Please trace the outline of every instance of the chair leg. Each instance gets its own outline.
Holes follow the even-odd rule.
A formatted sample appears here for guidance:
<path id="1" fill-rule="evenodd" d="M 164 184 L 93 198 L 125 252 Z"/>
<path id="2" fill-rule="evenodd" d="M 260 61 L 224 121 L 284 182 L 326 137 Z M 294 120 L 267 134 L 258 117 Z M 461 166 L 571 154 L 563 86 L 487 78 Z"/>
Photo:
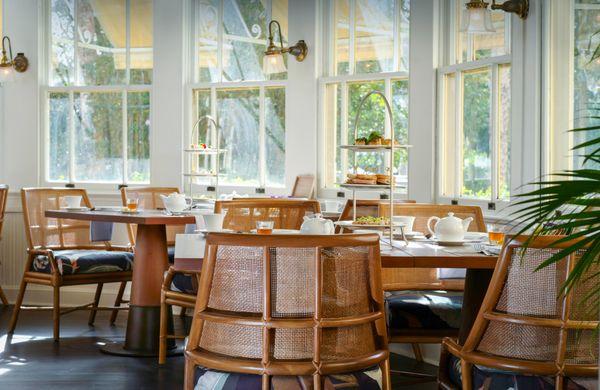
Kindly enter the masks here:
<path id="1" fill-rule="evenodd" d="M 390 365 L 389 358 L 381 363 L 380 364 L 380 368 L 382 372 L 382 389 L 385 390 L 391 390 L 391 384 Z"/>
<path id="2" fill-rule="evenodd" d="M 1 285 L 0 288 L 0 300 L 1 300 L 3 305 L 8 306 L 9 304 L 9 303 L 3 291 Z"/>
<path id="3" fill-rule="evenodd" d="M 415 358 L 415 360 L 419 362 L 423 362 L 423 358 L 422 353 L 420 347 L 420 345 L 416 343 L 413 343 L 411 344 Z"/>
<path id="4" fill-rule="evenodd" d="M 98 310 L 96 310 L 99 304 L 100 299 L 103 287 L 103 283 L 98 283 L 94 298 L 92 309 L 91 308 L 88 320 L 88 325 L 93 326 L 94 324 L 95 319 L 97 311 Z"/>
<path id="5" fill-rule="evenodd" d="M 461 359 L 461 368 L 462 386 L 463 390 L 472 390 L 472 364 L 466 362 L 466 361 Z"/>
<path id="6" fill-rule="evenodd" d="M 166 361 L 167 348 L 168 316 L 168 311 L 169 307 L 165 301 L 164 290 L 161 298 L 160 315 L 159 340 L 159 358 L 158 363 L 163 365 Z"/>
<path id="7" fill-rule="evenodd" d="M 21 308 L 26 288 L 27 284 L 24 280 L 22 280 L 20 286 L 19 292 L 16 299 L 15 304 L 9 326 L 8 331 L 9 335 L 13 333 L 16 325 Z"/>
<path id="8" fill-rule="evenodd" d="M 123 297 L 127 282 L 121 282 L 114 306 L 119 308 L 123 300 Z M 119 310 L 113 310 L 111 313 L 110 320 L 110 324 L 114 326 Z"/>
<path id="9" fill-rule="evenodd" d="M 194 380 L 195 374 L 195 365 L 187 359 L 186 359 L 185 363 L 184 384 L 184 390 L 193 390 L 195 386 Z"/>
<path id="10" fill-rule="evenodd" d="M 58 286 L 54 286 L 53 297 L 53 331 L 54 341 L 58 343 L 60 336 L 60 289 Z"/>

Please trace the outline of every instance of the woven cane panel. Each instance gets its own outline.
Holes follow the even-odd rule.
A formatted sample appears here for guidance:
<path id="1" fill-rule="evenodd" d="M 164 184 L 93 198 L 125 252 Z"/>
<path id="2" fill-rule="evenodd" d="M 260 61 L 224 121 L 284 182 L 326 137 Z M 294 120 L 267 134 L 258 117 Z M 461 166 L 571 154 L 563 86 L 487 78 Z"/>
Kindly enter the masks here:
<path id="1" fill-rule="evenodd" d="M 557 249 L 515 249 L 512 256 L 502 293 L 496 306 L 497 311 L 506 313 L 548 318 L 559 318 L 562 311 L 563 299 L 557 299 L 562 285 L 566 277 L 566 262 L 562 261 L 551 265 L 538 271 L 535 270 L 540 264 L 556 253 Z"/>
<path id="2" fill-rule="evenodd" d="M 371 312 L 368 259 L 368 247 L 340 247 L 338 248 L 323 248 L 322 253 L 323 273 L 322 316 L 326 318 L 354 316 Z"/>
<path id="3" fill-rule="evenodd" d="M 209 322 L 204 323 L 199 346 L 204 349 L 213 352 L 229 356 L 260 359 L 262 356 L 262 327 L 243 326 L 230 324 Z"/>
<path id="4" fill-rule="evenodd" d="M 557 355 L 557 349 L 559 334 L 559 329 L 515 324 L 505 322 L 491 321 L 490 322 L 477 349 L 483 352 L 499 356 L 529 360 L 554 361 Z"/>
<path id="5" fill-rule="evenodd" d="M 270 248 L 271 262 L 271 283 L 272 317 L 312 317 L 314 312 L 315 286 L 315 252 L 314 248 Z"/>
<path id="6" fill-rule="evenodd" d="M 599 349 L 599 342 L 598 333 L 594 330 L 589 330 L 569 329 L 567 336 L 567 350 L 565 356 L 565 362 L 572 364 L 591 364 L 598 365 Z"/>
<path id="7" fill-rule="evenodd" d="M 575 320 L 599 321 L 600 317 L 598 301 L 600 297 L 600 292 L 597 287 L 600 285 L 600 263 L 597 262 L 591 265 L 589 269 L 584 273 L 577 284 L 573 287 L 572 292 L 570 313 L 569 318 Z M 582 251 L 578 251 L 577 256 L 583 255 Z"/>
<path id="8" fill-rule="evenodd" d="M 313 328 L 287 329 L 274 329 L 274 342 L 271 353 L 275 359 L 292 359 L 296 360 L 301 359 L 312 359 L 313 355 L 313 344 L 314 346 L 313 332 Z"/>
<path id="9" fill-rule="evenodd" d="M 262 248 L 230 246 L 219 246 L 208 306 L 215 309 L 229 311 L 239 312 L 262 313 L 263 252 Z"/>
<path id="10" fill-rule="evenodd" d="M 322 332 L 321 360 L 330 360 L 352 358 L 371 353 L 376 350 L 374 338 L 373 327 L 370 323 L 356 326 L 337 328 L 324 328 Z"/>

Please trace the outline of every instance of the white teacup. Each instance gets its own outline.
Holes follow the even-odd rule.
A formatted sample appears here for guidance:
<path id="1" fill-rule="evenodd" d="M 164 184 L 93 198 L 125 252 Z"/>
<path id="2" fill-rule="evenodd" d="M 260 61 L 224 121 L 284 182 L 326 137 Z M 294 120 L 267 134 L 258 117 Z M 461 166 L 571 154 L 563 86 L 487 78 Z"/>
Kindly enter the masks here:
<path id="1" fill-rule="evenodd" d="M 328 200 L 324 201 L 324 211 L 329 212 L 338 212 L 339 210 L 339 202 L 331 200 Z"/>
<path id="2" fill-rule="evenodd" d="M 394 224 L 404 225 L 404 233 L 408 233 L 412 232 L 414 223 L 416 218 L 417 217 L 411 216 L 393 216 L 392 219 Z"/>
<path id="3" fill-rule="evenodd" d="M 222 230 L 223 222 L 225 214 L 210 213 L 211 214 L 207 214 L 201 215 L 204 223 L 205 229 L 210 232 L 217 232 Z"/>
<path id="4" fill-rule="evenodd" d="M 67 208 L 77 208 L 81 207 L 82 196 L 78 195 L 80 196 L 64 196 L 62 197 L 65 203 Z"/>

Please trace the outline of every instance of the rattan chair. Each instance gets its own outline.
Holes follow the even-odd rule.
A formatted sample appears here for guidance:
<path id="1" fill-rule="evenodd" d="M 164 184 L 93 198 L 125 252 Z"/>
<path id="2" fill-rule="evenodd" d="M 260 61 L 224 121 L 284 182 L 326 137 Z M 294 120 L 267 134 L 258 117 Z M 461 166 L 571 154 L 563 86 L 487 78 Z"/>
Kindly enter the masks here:
<path id="1" fill-rule="evenodd" d="M 382 276 L 388 310 L 388 322 L 390 326 L 390 343 L 410 343 L 417 360 L 422 362 L 422 355 L 418 344 L 439 344 L 444 337 L 456 337 L 458 333 L 458 321 L 462 304 L 462 292 L 464 288 L 464 279 L 440 279 L 438 269 L 411 269 L 409 273 L 404 269 L 384 269 Z M 450 211 L 462 219 L 472 216 L 473 220 L 469 226 L 469 231 L 476 232 L 486 232 L 486 227 L 481 209 L 475 206 L 424 204 L 418 204 L 399 204 L 394 206 L 394 215 L 412 216 L 416 217 L 412 230 L 428 235 L 427 222 L 431 216 L 445 217 Z M 390 217 L 390 204 L 381 204 L 380 209 L 380 215 Z"/>
<path id="2" fill-rule="evenodd" d="M 86 191 L 82 189 L 26 188 L 21 190 L 24 221 L 28 242 L 27 259 L 23 276 L 10 323 L 8 333 L 13 333 L 18 319 L 27 285 L 32 283 L 53 287 L 53 306 L 54 340 L 59 341 L 60 315 L 79 310 L 90 310 L 88 324 L 93 325 L 97 310 L 123 310 L 127 307 L 119 307 L 122 302 L 122 295 L 118 295 L 114 307 L 99 307 L 99 301 L 104 283 L 120 283 L 122 292 L 127 281 L 131 280 L 133 255 L 130 247 L 116 247 L 107 242 L 94 243 L 90 238 L 90 222 L 74 220 L 49 218 L 45 217 L 45 210 L 58 209 L 63 205 L 63 196 L 81 196 L 83 206 L 92 207 Z M 61 286 L 97 284 L 94 302 L 60 311 L 60 290 Z"/>
<path id="3" fill-rule="evenodd" d="M 547 236 L 535 238 L 525 249 L 523 243 L 529 238 L 521 235 L 505 244 L 477 318 L 463 346 L 450 339 L 444 339 L 440 367 L 439 384 L 445 389 L 500 388 L 552 388 L 561 389 L 598 388 L 598 303 L 585 305 L 583 299 L 600 285 L 600 264 L 596 263 L 584 273 L 582 282 L 565 294 L 561 294 L 561 287 L 576 265 L 582 250 L 576 251 L 567 257 L 547 267 L 537 270 L 538 266 L 547 260 L 561 248 L 571 248 L 576 241 L 551 246 L 560 236 Z"/>
<path id="4" fill-rule="evenodd" d="M 315 176 L 311 174 L 307 174 L 303 175 L 298 175 L 296 178 L 290 197 L 293 198 L 303 198 L 310 199 L 314 198 L 314 195 L 316 183 Z"/>
<path id="5" fill-rule="evenodd" d="M 309 213 L 320 213 L 320 205 L 318 201 L 282 199 L 257 198 L 253 199 L 241 198 L 224 201 L 216 201 L 215 206 L 215 213 L 227 213 L 222 227 L 240 231 L 249 231 L 255 228 L 257 220 L 274 220 L 274 228 L 287 229 L 299 229 L 303 221 L 303 217 Z M 198 272 L 194 270 L 184 271 L 170 267 L 163 282 L 161 297 L 161 318 L 159 358 L 159 364 L 165 363 L 167 352 L 167 340 L 172 338 L 179 339 L 186 337 L 168 333 L 167 316 L 171 306 L 177 306 L 182 308 L 182 314 L 187 309 L 193 309 L 195 304 L 195 288 Z"/>
<path id="6" fill-rule="evenodd" d="M 202 388 L 204 377 L 209 382 L 217 376 L 244 383 L 244 388 L 283 389 L 290 381 L 296 384 L 309 382 L 307 388 L 334 388 L 333 383 L 341 378 L 332 375 L 344 373 L 368 376 L 360 371 L 371 371 L 377 365 L 382 372 L 383 388 L 389 389 L 389 360 L 380 272 L 379 236 L 375 234 L 322 236 L 294 235 L 254 235 L 218 233 L 209 234 L 192 325 L 186 350 L 185 389 L 191 390 L 199 370 L 198 388 Z"/>
<path id="7" fill-rule="evenodd" d="M 9 187 L 5 185 L 0 184 L 0 241 L 2 238 L 2 231 L 5 213 Z M 9 305 L 8 301 L 0 285 L 0 299 L 3 305 Z"/>

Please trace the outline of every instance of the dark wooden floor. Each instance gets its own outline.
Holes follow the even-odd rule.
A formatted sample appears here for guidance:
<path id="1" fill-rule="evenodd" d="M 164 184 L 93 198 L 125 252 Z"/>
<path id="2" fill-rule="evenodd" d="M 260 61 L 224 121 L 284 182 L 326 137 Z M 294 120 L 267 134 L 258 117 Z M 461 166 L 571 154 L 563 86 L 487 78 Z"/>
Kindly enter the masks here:
<path id="1" fill-rule="evenodd" d="M 98 348 L 104 342 L 118 340 L 123 337 L 125 326 L 125 313 L 120 314 L 116 326 L 112 327 L 108 325 L 108 312 L 99 312 L 94 328 L 87 325 L 87 312 L 81 311 L 65 315 L 61 319 L 61 342 L 56 344 L 52 339 L 51 312 L 27 311 L 22 312 L 14 335 L 10 337 L 5 334 L 12 309 L 0 306 L 0 389 L 22 390 L 33 389 L 37 390 L 64 389 L 101 389 L 105 390 L 134 389 L 182 389 L 184 361 L 182 356 L 169 358 L 165 366 L 158 366 L 156 358 L 133 358 L 112 356 L 101 353 Z M 396 369 L 435 373 L 436 367 L 426 364 L 420 364 L 411 359 L 393 355 L 391 366 Z M 394 389 L 437 389 L 435 383 L 419 384 L 410 383 L 414 378 L 393 376 Z M 183 322 L 176 316 L 176 327 L 183 327 Z"/>

